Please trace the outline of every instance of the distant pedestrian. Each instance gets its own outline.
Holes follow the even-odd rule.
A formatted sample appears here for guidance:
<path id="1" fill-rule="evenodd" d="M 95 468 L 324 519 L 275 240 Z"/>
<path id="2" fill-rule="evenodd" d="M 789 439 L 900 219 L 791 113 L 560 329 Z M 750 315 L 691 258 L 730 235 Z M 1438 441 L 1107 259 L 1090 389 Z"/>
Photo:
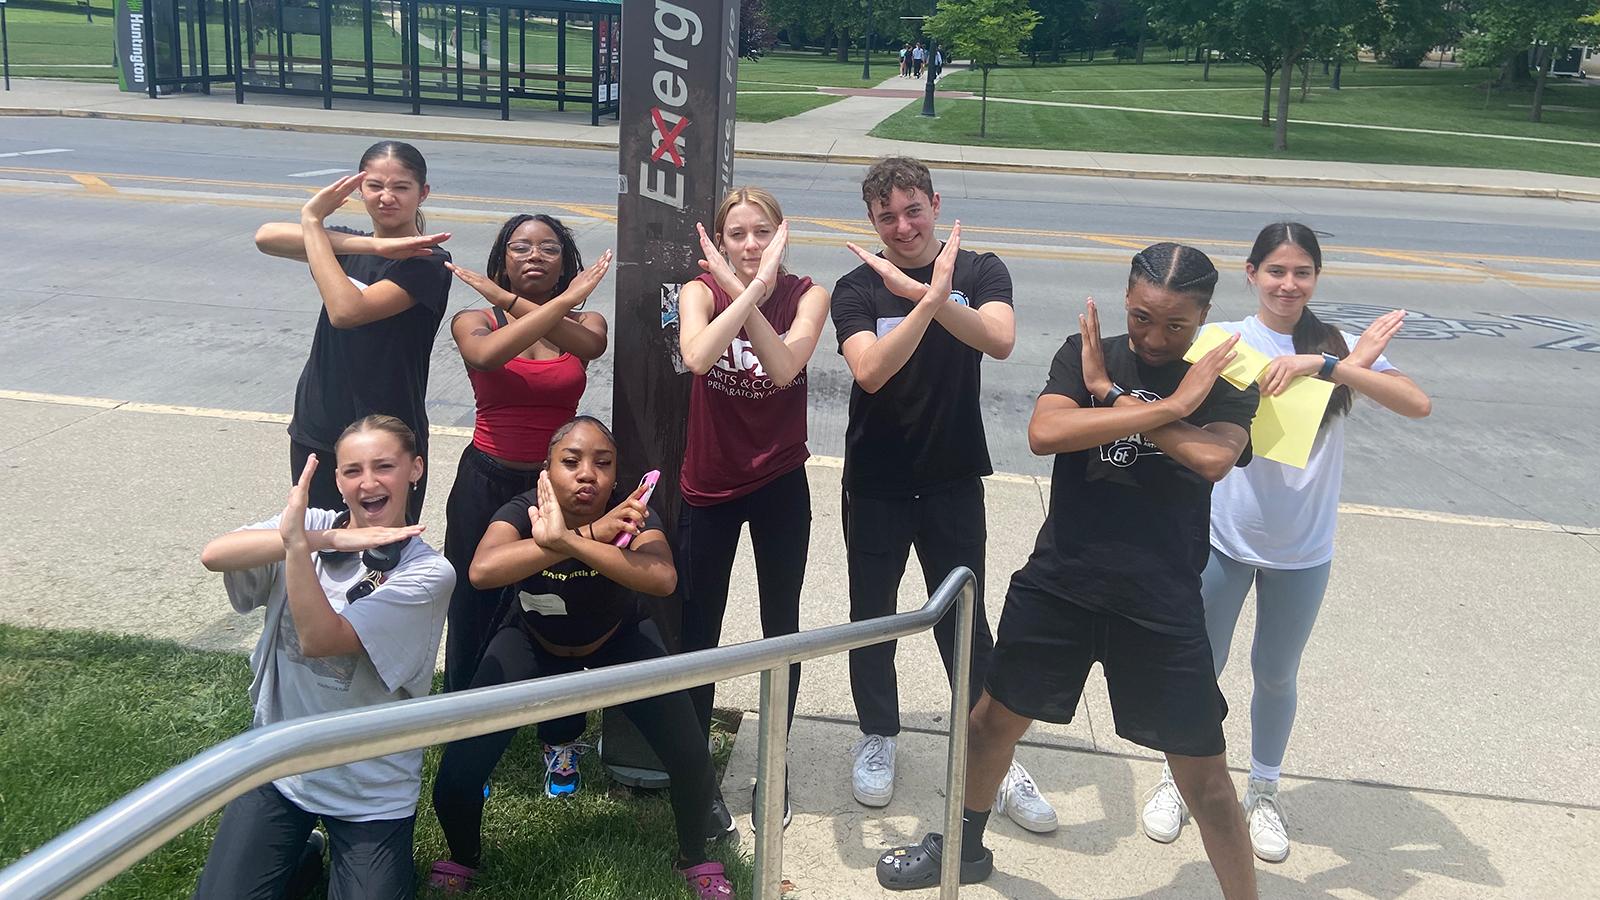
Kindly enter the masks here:
<path id="1" fill-rule="evenodd" d="M 906 44 L 899 50 L 899 77 L 907 77 L 909 73 L 910 57 L 910 45 Z"/>
<path id="2" fill-rule="evenodd" d="M 941 74 L 943 65 L 943 58 L 941 50 L 935 49 L 932 61 L 932 75 L 934 80 L 937 81 Z"/>
<path id="3" fill-rule="evenodd" d="M 914 47 L 912 51 L 913 69 L 913 78 L 920 78 L 922 73 L 926 50 L 919 41 Z"/>

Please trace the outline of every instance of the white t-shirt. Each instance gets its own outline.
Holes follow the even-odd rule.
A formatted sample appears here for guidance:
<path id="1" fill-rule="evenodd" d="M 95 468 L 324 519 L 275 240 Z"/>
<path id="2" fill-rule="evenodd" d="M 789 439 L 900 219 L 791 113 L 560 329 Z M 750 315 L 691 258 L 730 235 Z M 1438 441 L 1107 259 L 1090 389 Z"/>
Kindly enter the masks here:
<path id="1" fill-rule="evenodd" d="M 1213 488 L 1211 503 L 1211 544 L 1230 558 L 1252 565 L 1281 569 L 1303 569 L 1321 565 L 1332 560 L 1337 507 L 1341 489 L 1345 416 L 1336 416 L 1321 429 L 1312 448 L 1305 470 L 1257 456 L 1244 468 L 1235 468 Z M 1218 323 L 1226 331 L 1240 334 L 1243 342 L 1270 357 L 1296 354 L 1291 335 L 1271 331 L 1255 315 L 1238 322 Z M 1395 368 L 1381 355 L 1371 368 L 1379 372 Z M 1341 331 L 1349 348 L 1354 348 L 1359 337 Z"/>
<path id="2" fill-rule="evenodd" d="M 224 583 L 232 606 L 241 613 L 266 606 L 265 628 L 250 658 L 254 678 L 250 689 L 256 727 L 322 713 L 346 710 L 428 695 L 455 573 L 443 556 L 416 537 L 403 550 L 399 562 L 372 593 L 352 603 L 345 593 L 367 573 L 358 553 L 331 560 L 313 553 L 313 566 L 335 612 L 345 617 L 359 636 L 364 652 L 320 658 L 304 658 L 287 601 L 284 562 L 224 574 Z M 423 751 L 418 749 L 278 779 L 272 783 L 285 797 L 307 812 L 353 821 L 397 819 L 414 814 L 420 788 Z M 308 531 L 330 528 L 338 514 L 331 510 L 309 509 L 305 517 Z M 242 529 L 277 529 L 281 516 Z"/>

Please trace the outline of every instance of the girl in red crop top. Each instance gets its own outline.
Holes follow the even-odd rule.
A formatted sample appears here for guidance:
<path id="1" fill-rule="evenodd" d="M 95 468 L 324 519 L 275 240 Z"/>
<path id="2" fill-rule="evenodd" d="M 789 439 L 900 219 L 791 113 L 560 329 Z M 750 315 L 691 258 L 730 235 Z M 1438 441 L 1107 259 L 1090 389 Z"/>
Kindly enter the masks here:
<path id="1" fill-rule="evenodd" d="M 679 572 L 684 604 L 684 649 L 697 650 L 718 645 L 741 526 L 748 522 L 758 578 L 759 609 L 764 637 L 798 632 L 800 598 L 809 542 L 811 511 L 806 471 L 807 366 L 829 311 L 829 291 L 807 279 L 782 270 L 788 230 L 775 197 L 756 187 L 731 191 L 718 208 L 712 238 L 699 228 L 705 274 L 683 286 L 679 294 L 680 347 L 685 364 L 694 372 L 681 483 L 683 500 L 678 529 Z M 713 685 L 691 690 L 702 731 L 709 730 Z M 791 723 L 800 675 L 798 664 L 791 668 L 789 719 Z"/>
<path id="2" fill-rule="evenodd" d="M 455 316 L 450 327 L 474 391 L 476 412 L 473 440 L 462 454 L 448 503 L 444 555 L 464 573 L 495 513 L 509 499 L 534 487 L 554 430 L 573 418 L 586 385 L 586 364 L 606 352 L 608 324 L 600 313 L 578 311 L 606 273 L 613 255 L 609 250 L 586 270 L 572 234 L 559 220 L 543 215 L 516 215 L 504 223 L 490 251 L 485 275 L 452 264 L 454 275 L 484 296 L 492 308 L 466 309 Z M 458 579 L 449 605 L 445 671 L 445 690 L 461 690 L 469 685 L 490 632 L 502 592 L 476 590 L 464 576 Z M 541 733 L 551 745 L 575 743 L 583 727 L 583 717 L 544 724 Z"/>

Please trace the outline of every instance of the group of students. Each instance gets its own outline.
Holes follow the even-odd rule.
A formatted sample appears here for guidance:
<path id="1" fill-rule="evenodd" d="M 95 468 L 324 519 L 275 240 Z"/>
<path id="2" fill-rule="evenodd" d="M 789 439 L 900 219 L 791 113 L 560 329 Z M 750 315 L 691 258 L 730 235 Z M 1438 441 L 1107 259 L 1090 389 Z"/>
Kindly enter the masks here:
<path id="1" fill-rule="evenodd" d="M 935 80 L 940 76 L 943 64 L 942 51 L 936 48 L 931 55 L 920 41 L 914 44 L 906 43 L 899 51 L 899 77 L 921 78 L 925 63 L 931 67 L 932 75 Z"/>
<path id="2" fill-rule="evenodd" d="M 982 357 L 1007 358 L 1015 342 L 1011 275 L 996 255 L 961 249 L 959 220 L 943 243 L 934 234 L 941 203 L 924 164 L 896 156 L 872 165 L 861 190 L 882 253 L 848 245 L 860 261 L 831 291 L 783 267 L 789 232 L 777 199 L 756 187 L 731 191 L 700 238 L 703 271 L 679 291 L 680 354 L 694 375 L 681 473 L 682 515 L 671 541 L 640 488 L 618 485 L 617 444 L 603 422 L 577 413 L 591 363 L 607 350 L 606 320 L 583 306 L 610 266 L 610 250 L 586 268 L 570 231 L 550 216 L 513 216 L 497 234 L 483 275 L 453 263 L 419 213 L 429 191 L 425 161 L 411 145 L 386 140 L 366 151 L 358 171 L 315 194 L 297 224 L 266 224 L 256 236 L 263 253 L 306 261 L 323 303 L 289 427 L 293 487 L 281 516 L 215 538 L 201 554 L 239 612 L 267 608 L 251 686 L 255 725 L 428 694 L 442 631 L 450 691 L 664 656 L 667 651 L 639 596 L 681 597 L 685 651 L 718 645 L 741 527 L 749 525 L 764 636 L 797 632 L 810 535 L 805 369 L 830 315 L 852 376 L 842 493 L 851 621 L 893 614 L 912 545 L 931 591 L 954 565 L 978 574 L 962 880 L 985 878 L 994 864 L 981 839 L 991 809 L 1036 832 L 1053 831 L 1058 817 L 1012 750 L 1032 719 L 1070 722 L 1091 663 L 1105 667 L 1119 735 L 1166 754 L 1170 768 L 1142 811 L 1147 835 L 1171 842 L 1192 808 L 1227 896 L 1253 895 L 1250 854 L 1281 860 L 1289 843 L 1275 787 L 1294 712 L 1296 671 L 1327 582 L 1345 419 L 1354 390 L 1406 415 L 1427 415 L 1428 398 L 1382 357 L 1404 314 L 1384 316 L 1358 338 L 1320 323 L 1307 307 L 1322 263 L 1314 234 L 1285 223 L 1262 231 L 1245 269 L 1260 298 L 1257 315 L 1223 326 L 1236 335 L 1191 366 L 1181 359 L 1206 316 L 1219 273 L 1200 251 L 1159 243 L 1134 256 L 1127 294 L 1128 335 L 1103 341 L 1093 300 L 1057 356 L 1028 428 L 1033 452 L 1056 456 L 1049 515 L 1028 564 L 1013 577 L 995 638 L 982 605 L 986 536 L 983 477 L 992 473 L 979 395 Z M 228 804 L 195 896 L 276 898 L 297 893 L 331 848 L 330 898 L 413 895 L 412 833 L 421 786 L 421 750 L 274 780 Z M 732 885 L 705 847 L 735 828 L 715 783 L 708 748 L 712 685 L 623 706 L 669 774 L 681 873 L 694 897 L 732 897 Z M 443 555 L 420 540 L 429 428 L 424 404 L 431 351 L 454 274 L 490 304 L 455 315 L 450 328 L 475 393 L 476 423 L 450 492 Z M 1248 434 L 1259 392 L 1217 381 L 1239 339 L 1275 358 L 1259 390 L 1273 395 L 1301 375 L 1339 383 L 1307 469 L 1250 458 Z M 431 797 L 451 855 L 433 864 L 428 883 L 449 893 L 468 889 L 482 861 L 481 827 L 491 775 L 515 734 L 511 730 L 453 742 L 444 751 Z M 862 734 L 853 751 L 851 787 L 858 802 L 880 808 L 893 799 L 899 708 L 892 642 L 850 652 L 849 677 Z M 1225 767 L 1217 680 L 1250 583 L 1258 587 L 1252 773 L 1242 810 Z M 541 724 L 548 797 L 578 792 L 583 716 Z M 878 880 L 892 890 L 937 884 L 941 837 L 931 835 L 878 861 Z M 373 228 L 369 234 L 323 224 L 357 190 Z M 934 627 L 948 677 L 953 677 L 954 616 Z M 801 678 L 797 663 L 790 675 L 790 725 Z"/>

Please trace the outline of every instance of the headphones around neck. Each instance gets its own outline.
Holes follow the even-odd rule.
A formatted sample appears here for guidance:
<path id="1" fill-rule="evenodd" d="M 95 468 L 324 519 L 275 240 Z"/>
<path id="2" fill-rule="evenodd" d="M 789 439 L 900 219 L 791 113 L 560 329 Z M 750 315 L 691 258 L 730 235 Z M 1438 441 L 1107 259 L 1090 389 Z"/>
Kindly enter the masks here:
<path id="1" fill-rule="evenodd" d="M 410 538 L 366 550 L 361 553 L 362 562 L 365 567 L 376 572 L 388 572 L 398 565 L 404 547 L 410 542 Z M 318 551 L 321 558 L 330 562 L 348 558 L 354 554 L 345 551 L 331 550 Z M 346 528 L 350 522 L 351 514 L 347 509 L 339 513 L 330 529 Z"/>

